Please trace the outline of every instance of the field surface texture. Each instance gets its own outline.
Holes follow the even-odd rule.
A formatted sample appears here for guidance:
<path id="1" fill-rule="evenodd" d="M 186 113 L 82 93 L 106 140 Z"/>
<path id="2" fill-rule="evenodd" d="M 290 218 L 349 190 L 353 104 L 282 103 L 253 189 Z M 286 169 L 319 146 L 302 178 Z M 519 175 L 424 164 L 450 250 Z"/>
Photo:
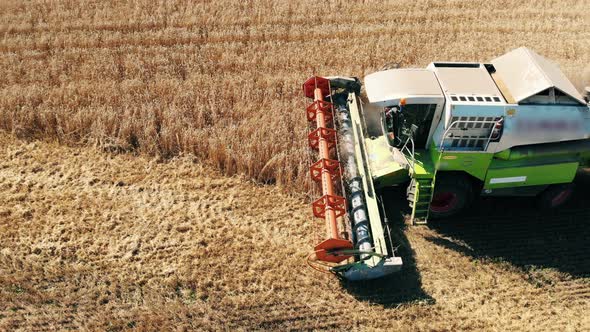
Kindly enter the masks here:
<path id="1" fill-rule="evenodd" d="M 590 210 L 582 199 L 571 203 L 559 214 L 545 216 L 533 210 L 529 202 L 480 202 L 472 217 L 457 220 L 451 225 L 431 224 L 431 228 L 405 227 L 400 215 L 390 211 L 390 218 L 398 218 L 396 236 L 405 265 L 405 271 L 388 279 L 362 284 L 341 284 L 333 277 L 309 269 L 304 263 L 314 243 L 313 225 L 305 199 L 296 195 L 287 196 L 272 186 L 261 186 L 236 177 L 228 178 L 185 157 L 162 163 L 141 157 L 103 153 L 94 149 L 67 148 L 53 143 L 25 143 L 3 135 L 0 140 L 0 268 L 0 330 L 43 330 L 66 329 L 105 330 L 236 329 L 287 329 L 488 330 L 589 330 L 590 291 L 588 247 Z M 582 198 L 590 194 L 587 189 L 578 193 Z"/>
<path id="2" fill-rule="evenodd" d="M 300 84 L 311 74 L 364 76 L 389 63 L 422 67 L 435 60 L 485 61 L 524 45 L 557 62 L 578 88 L 590 84 L 590 1 L 322 1 L 40 1 L 1 0 L 0 5 L 0 279 L 0 330 L 225 330 L 306 329 L 355 330 L 520 330 L 575 331 L 590 330 L 590 206 L 590 173 L 582 172 L 577 180 L 577 198 L 558 212 L 539 212 L 528 199 L 480 200 L 465 217 L 424 227 L 405 227 L 403 211 L 392 202 L 388 212 L 406 269 L 389 279 L 363 284 L 346 284 L 306 267 L 305 260 L 316 241 L 321 222 L 312 219 L 308 201 L 313 188 L 307 174 L 310 157 L 306 145 L 307 126 Z M 401 193 L 392 190 L 386 194 L 396 203 Z"/>

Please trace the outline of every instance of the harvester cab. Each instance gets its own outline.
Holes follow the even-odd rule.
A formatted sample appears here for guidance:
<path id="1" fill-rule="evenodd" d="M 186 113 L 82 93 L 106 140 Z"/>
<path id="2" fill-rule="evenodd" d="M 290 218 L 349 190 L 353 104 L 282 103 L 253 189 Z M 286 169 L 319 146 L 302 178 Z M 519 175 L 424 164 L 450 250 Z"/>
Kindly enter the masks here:
<path id="1" fill-rule="evenodd" d="M 405 186 L 411 214 L 408 219 L 414 224 L 426 224 L 428 219 L 449 217 L 463 211 L 477 195 L 494 196 L 534 196 L 542 207 L 556 207 L 564 203 L 573 191 L 573 180 L 578 169 L 590 165 L 590 105 L 555 64 L 526 48 L 518 48 L 487 63 L 434 62 L 422 69 L 389 69 L 366 75 L 363 95 L 359 79 L 347 77 L 312 77 L 303 84 L 304 94 L 314 101 L 307 107 L 307 118 L 315 127 L 308 136 L 310 146 L 319 152 L 320 157 L 311 167 L 311 177 L 321 185 L 323 196 L 313 203 L 314 216 L 325 219 L 327 239 L 316 246 L 314 264 L 323 264 L 329 270 L 348 280 L 377 278 L 401 269 L 401 258 L 395 256 L 395 244 L 384 210 L 388 203 L 381 195 L 382 189 L 393 186 Z"/>

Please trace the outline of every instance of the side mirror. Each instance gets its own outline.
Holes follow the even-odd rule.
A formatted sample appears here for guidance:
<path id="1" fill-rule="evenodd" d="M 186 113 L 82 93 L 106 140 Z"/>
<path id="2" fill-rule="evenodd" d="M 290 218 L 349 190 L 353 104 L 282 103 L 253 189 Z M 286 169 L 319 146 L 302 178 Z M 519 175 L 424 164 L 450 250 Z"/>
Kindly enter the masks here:
<path id="1" fill-rule="evenodd" d="M 586 102 L 590 103 L 590 86 L 586 86 L 588 87 L 585 87 L 585 94 L 584 99 L 585 97 Z"/>

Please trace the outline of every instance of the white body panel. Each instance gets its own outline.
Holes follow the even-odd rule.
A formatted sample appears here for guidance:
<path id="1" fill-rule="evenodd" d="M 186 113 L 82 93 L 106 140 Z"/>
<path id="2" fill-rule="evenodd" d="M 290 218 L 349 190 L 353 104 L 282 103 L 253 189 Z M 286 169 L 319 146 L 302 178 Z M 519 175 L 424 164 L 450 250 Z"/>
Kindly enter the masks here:
<path id="1" fill-rule="evenodd" d="M 421 103 L 426 103 L 443 99 L 443 95 L 439 84 L 434 73 L 426 69 L 392 69 L 371 74 L 366 76 L 364 82 L 369 102 L 378 106 L 383 107 L 397 105 L 401 98 L 412 99 L 419 99 Z"/>
<path id="2" fill-rule="evenodd" d="M 395 69 L 374 73 L 365 77 L 366 92 L 371 106 L 379 108 L 398 105 L 401 99 L 406 99 L 407 104 L 438 104 L 428 140 L 447 149 L 452 148 L 446 141 L 441 145 L 443 136 L 454 130 L 456 137 L 483 137 L 483 129 L 474 122 L 487 122 L 503 118 L 503 132 L 500 141 L 482 145 L 486 152 L 494 153 L 516 146 L 585 139 L 590 137 L 590 110 L 588 105 L 582 104 L 581 96 L 561 72 L 558 67 L 539 55 L 525 48 L 521 48 L 493 61 L 501 68 L 500 76 L 504 82 L 496 81 L 492 75 L 494 68 L 490 65 L 475 63 L 432 63 L 425 69 Z M 548 88 L 555 89 L 567 94 L 568 102 L 561 105 L 558 98 L 554 98 L 552 104 L 512 104 L 505 100 L 524 100 L 528 103 L 532 100 L 538 100 L 535 94 Z M 448 128 L 452 123 L 459 121 L 473 121 L 473 125 L 466 125 L 462 128 Z M 463 151 L 475 151 L 472 149 L 460 147 L 452 150 Z M 513 95 L 508 98 L 502 94 L 508 92 Z"/>
<path id="3" fill-rule="evenodd" d="M 582 96 L 573 85 L 561 71 L 558 65 L 541 56 L 528 48 L 521 47 L 497 58 L 491 61 L 502 80 L 504 82 L 517 103 L 524 101 L 541 92 L 551 88 L 557 89 L 572 98 L 580 104 L 584 106 L 585 102 Z"/>

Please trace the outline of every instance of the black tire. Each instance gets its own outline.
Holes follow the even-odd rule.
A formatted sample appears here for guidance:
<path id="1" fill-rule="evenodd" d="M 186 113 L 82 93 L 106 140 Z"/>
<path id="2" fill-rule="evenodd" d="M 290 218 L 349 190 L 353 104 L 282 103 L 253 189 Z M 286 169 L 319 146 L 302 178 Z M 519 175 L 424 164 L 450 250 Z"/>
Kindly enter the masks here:
<path id="1" fill-rule="evenodd" d="M 473 185 L 470 179 L 466 176 L 454 174 L 444 175 L 446 174 L 437 175 L 437 180 L 435 185 L 434 192 L 430 206 L 429 216 L 433 219 L 439 219 L 449 217 L 457 214 L 463 211 L 466 207 L 470 205 L 474 198 L 473 189 Z"/>
<path id="2" fill-rule="evenodd" d="M 555 209 L 563 205 L 570 199 L 573 194 L 574 188 L 575 187 L 573 183 L 566 184 L 557 184 L 551 185 L 536 197 L 536 204 L 538 208 L 542 209 L 547 210 Z"/>

